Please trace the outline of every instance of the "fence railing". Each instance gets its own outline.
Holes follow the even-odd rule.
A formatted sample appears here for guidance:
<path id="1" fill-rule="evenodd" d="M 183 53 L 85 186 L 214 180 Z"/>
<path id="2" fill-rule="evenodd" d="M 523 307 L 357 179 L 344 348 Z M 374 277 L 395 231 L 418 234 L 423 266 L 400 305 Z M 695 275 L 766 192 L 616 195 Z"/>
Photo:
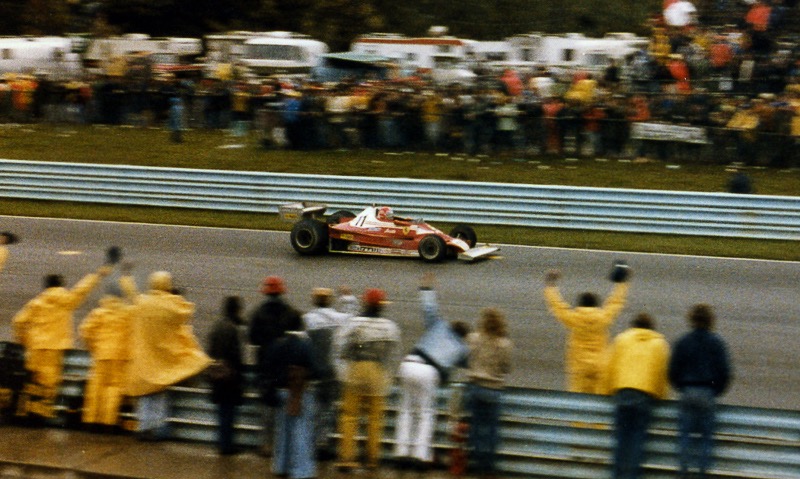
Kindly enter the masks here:
<path id="1" fill-rule="evenodd" d="M 613 405 L 609 397 L 527 388 L 507 388 L 503 395 L 499 469 L 505 474 L 533 478 L 596 479 L 610 476 L 613 441 Z M 800 411 L 766 409 L 721 405 L 718 414 L 713 477 L 735 479 L 796 479 L 800 470 Z M 189 383 L 172 388 L 171 434 L 174 439 L 212 444 L 216 438 L 216 416 L 208 388 L 201 380 L 196 379 Z M 647 446 L 646 477 L 653 479 L 670 479 L 675 477 L 678 463 L 677 448 L 677 404 L 673 401 L 663 401 L 656 407 Z M 85 350 L 71 350 L 66 357 L 61 411 L 70 410 L 76 416 L 75 405 L 81 404 L 82 387 L 91 359 Z M 249 388 L 236 425 L 236 441 L 238 445 L 256 447 L 262 443 L 262 405 L 255 390 Z M 449 425 L 452 396 L 460 386 L 456 385 L 440 391 L 437 404 L 438 415 L 434 441 L 438 459 L 445 462 L 451 446 Z M 398 393 L 394 390 L 388 403 L 383 439 L 384 455 L 390 457 L 393 443 Z"/>
<path id="2" fill-rule="evenodd" d="M 574 187 L 517 184 L 268 173 L 24 161 L 0 160 L 0 197 L 9 198 L 205 209 L 277 214 L 280 204 L 301 201 L 325 202 L 333 209 L 360 209 L 371 204 L 388 204 L 404 215 L 435 221 L 551 228 L 792 240 L 800 240 L 800 197 Z"/>

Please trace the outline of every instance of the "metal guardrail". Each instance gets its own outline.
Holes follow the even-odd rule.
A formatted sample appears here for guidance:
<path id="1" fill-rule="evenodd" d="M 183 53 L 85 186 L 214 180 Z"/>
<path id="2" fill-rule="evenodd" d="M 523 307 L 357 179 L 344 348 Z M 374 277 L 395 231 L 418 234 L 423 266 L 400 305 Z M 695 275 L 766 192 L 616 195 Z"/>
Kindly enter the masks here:
<path id="1" fill-rule="evenodd" d="M 277 213 L 281 204 L 302 201 L 322 202 L 334 209 L 358 210 L 369 204 L 390 204 L 404 215 L 446 222 L 629 232 L 793 240 L 800 240 L 800 197 L 573 187 L 448 181 L 247 172 L 0 160 L 0 197 L 11 198 L 188 208 L 266 213 Z"/>
<path id="2" fill-rule="evenodd" d="M 610 476 L 613 441 L 613 405 L 610 397 L 525 388 L 507 388 L 503 396 L 501 438 L 498 467 L 503 474 L 534 478 L 595 479 Z M 718 413 L 714 467 L 711 477 L 734 479 L 796 479 L 800 470 L 800 411 L 766 409 L 721 405 Z M 211 444 L 215 441 L 216 415 L 207 386 L 197 378 L 188 383 L 172 388 L 171 435 L 177 439 Z M 671 479 L 675 477 L 678 462 L 677 449 L 677 402 L 661 401 L 655 410 L 650 437 L 647 444 L 646 477 L 650 479 Z M 241 446 L 256 447 L 262 443 L 262 406 L 255 391 L 249 390 L 241 407 L 236 429 L 236 442 Z M 81 385 L 92 359 L 85 350 L 70 350 L 65 359 L 63 395 L 71 398 L 62 401 L 62 411 L 81 403 L 74 397 L 82 393 Z M 434 441 L 437 456 L 444 461 L 451 446 L 448 426 L 451 396 L 460 385 L 440 390 L 437 406 L 438 414 Z M 391 457 L 398 397 L 395 389 L 388 402 L 383 440 L 384 456 Z"/>

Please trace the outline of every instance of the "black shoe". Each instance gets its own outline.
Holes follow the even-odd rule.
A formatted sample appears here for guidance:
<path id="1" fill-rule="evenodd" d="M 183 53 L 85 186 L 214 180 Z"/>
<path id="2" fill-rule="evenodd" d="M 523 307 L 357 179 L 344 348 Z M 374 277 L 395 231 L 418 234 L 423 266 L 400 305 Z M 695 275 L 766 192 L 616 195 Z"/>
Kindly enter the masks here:
<path id="1" fill-rule="evenodd" d="M 336 453 L 328 448 L 319 448 L 316 452 L 316 458 L 318 461 L 325 462 L 330 461 L 336 458 Z"/>

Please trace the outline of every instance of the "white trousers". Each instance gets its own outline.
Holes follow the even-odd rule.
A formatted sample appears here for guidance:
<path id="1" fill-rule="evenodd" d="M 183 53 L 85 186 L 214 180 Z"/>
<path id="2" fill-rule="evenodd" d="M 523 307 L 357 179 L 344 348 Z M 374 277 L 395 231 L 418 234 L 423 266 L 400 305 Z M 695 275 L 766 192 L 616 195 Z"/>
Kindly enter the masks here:
<path id="1" fill-rule="evenodd" d="M 421 361 L 418 356 L 412 356 L 410 361 L 408 356 L 401 364 L 399 370 L 400 389 L 401 395 L 396 428 L 395 449 L 394 453 L 396 457 L 409 457 L 428 462 L 433 461 L 432 441 L 435 427 L 436 413 L 435 400 L 440 381 L 439 373 L 434 367 Z"/>

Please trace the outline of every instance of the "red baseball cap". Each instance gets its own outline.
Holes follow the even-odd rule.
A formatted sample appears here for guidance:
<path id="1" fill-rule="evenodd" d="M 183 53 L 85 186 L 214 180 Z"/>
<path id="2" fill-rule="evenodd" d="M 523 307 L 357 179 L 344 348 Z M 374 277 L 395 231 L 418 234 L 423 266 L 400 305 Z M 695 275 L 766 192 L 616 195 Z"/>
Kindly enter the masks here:
<path id="1" fill-rule="evenodd" d="M 286 288 L 284 282 L 282 278 L 278 276 L 268 276 L 263 280 L 262 285 L 261 292 L 266 295 L 277 294 L 282 294 L 286 292 Z"/>
<path id="2" fill-rule="evenodd" d="M 384 305 L 389 304 L 386 300 L 386 293 L 382 289 L 374 288 L 369 288 L 371 289 L 366 289 L 363 295 L 362 300 L 366 305 L 374 306 L 379 305 Z"/>

